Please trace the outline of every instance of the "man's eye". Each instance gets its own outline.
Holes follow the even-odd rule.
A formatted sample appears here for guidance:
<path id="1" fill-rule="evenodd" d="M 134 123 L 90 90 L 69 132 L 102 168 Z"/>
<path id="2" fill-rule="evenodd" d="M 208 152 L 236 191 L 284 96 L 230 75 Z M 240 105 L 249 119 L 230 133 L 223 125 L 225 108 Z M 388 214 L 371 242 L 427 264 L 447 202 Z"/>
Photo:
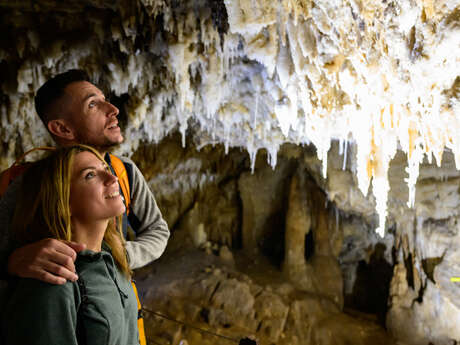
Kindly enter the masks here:
<path id="1" fill-rule="evenodd" d="M 87 179 L 87 180 L 92 178 L 95 177 L 95 173 L 93 172 L 89 172 L 85 175 L 85 179 Z"/>
<path id="2" fill-rule="evenodd" d="M 89 104 L 89 108 L 91 108 L 95 106 L 96 104 L 96 102 L 95 101 L 91 101 Z"/>

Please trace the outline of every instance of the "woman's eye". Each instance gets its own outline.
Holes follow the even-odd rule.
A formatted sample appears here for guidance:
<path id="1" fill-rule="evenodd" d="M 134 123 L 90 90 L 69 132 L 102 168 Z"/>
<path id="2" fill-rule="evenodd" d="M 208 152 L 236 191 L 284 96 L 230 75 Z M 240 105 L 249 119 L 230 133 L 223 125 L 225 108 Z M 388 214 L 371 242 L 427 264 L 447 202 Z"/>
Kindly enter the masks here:
<path id="1" fill-rule="evenodd" d="M 93 172 L 89 172 L 85 175 L 85 179 L 87 179 L 87 180 L 92 178 L 95 177 L 95 173 Z"/>

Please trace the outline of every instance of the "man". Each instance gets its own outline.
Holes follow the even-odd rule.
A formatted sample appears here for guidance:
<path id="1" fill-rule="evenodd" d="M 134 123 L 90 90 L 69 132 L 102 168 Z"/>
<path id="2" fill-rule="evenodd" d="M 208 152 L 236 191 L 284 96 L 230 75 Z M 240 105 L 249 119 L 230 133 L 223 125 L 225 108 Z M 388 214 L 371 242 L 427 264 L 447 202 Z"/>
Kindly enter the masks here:
<path id="1" fill-rule="evenodd" d="M 110 166 L 109 150 L 123 141 L 117 118 L 119 110 L 107 100 L 102 92 L 90 82 L 85 72 L 78 70 L 71 70 L 56 76 L 48 81 L 39 89 L 35 98 L 35 105 L 38 114 L 57 144 L 63 146 L 82 143 L 93 146 L 105 157 Z M 11 253 L 12 243 L 9 227 L 14 210 L 17 191 L 21 181 L 14 181 L 0 201 L 0 262 L 4 274 L 5 267 L 10 275 L 37 279 L 54 284 L 63 284 L 68 280 L 74 281 L 78 279 L 74 265 L 77 253 L 85 248 L 81 244 L 48 239 L 17 249 Z M 132 185 L 131 194 L 131 205 L 128 220 L 136 235 L 135 240 L 127 241 L 126 248 L 131 269 L 141 267 L 156 259 L 164 252 L 169 236 L 169 230 L 157 206 L 155 199 L 137 166 L 130 159 L 122 158 Z"/>

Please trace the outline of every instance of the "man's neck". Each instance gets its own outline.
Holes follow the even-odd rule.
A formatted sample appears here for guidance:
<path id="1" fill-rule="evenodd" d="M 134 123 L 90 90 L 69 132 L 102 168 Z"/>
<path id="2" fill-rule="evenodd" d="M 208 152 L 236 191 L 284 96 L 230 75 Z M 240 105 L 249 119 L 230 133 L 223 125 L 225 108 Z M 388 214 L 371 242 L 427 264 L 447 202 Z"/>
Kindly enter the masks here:
<path id="1" fill-rule="evenodd" d="M 100 153 L 102 157 L 105 157 L 108 151 L 109 147 L 107 146 L 102 147 L 80 142 L 63 140 L 55 137 L 54 139 L 58 147 L 67 147 L 77 145 L 84 145 L 92 147 Z M 113 145 L 114 148 L 117 145 Z"/>

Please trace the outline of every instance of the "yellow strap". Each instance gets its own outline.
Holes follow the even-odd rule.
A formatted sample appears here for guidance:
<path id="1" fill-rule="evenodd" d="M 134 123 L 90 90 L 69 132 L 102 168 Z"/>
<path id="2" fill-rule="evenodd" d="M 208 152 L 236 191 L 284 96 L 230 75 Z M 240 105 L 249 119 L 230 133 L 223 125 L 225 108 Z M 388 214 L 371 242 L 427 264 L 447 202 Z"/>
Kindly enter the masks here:
<path id="1" fill-rule="evenodd" d="M 117 157 L 111 154 L 110 155 L 110 160 L 114 171 L 118 178 L 121 189 L 125 199 L 126 210 L 127 214 L 129 213 L 130 197 L 130 193 L 129 182 L 127 173 L 126 168 L 123 162 Z M 142 315 L 142 307 L 139 298 L 137 289 L 135 284 L 132 280 L 132 285 L 136 296 L 138 307 L 138 322 L 137 320 L 138 328 L 140 345 L 147 345 L 144 326 L 144 321 Z"/>
<path id="2" fill-rule="evenodd" d="M 128 177 L 125 165 L 124 164 L 121 160 L 121 159 L 111 154 L 109 154 L 111 163 L 116 175 L 117 175 L 120 186 L 125 200 L 126 209 L 126 213 L 129 214 L 130 198 L 130 191 Z"/>
<path id="3" fill-rule="evenodd" d="M 136 297 L 138 305 L 138 325 L 139 337 L 140 345 L 147 345 L 146 339 L 144 326 L 144 322 L 141 311 L 142 307 L 139 299 L 138 294 L 137 288 L 134 282 L 135 281 L 131 281 Z"/>

